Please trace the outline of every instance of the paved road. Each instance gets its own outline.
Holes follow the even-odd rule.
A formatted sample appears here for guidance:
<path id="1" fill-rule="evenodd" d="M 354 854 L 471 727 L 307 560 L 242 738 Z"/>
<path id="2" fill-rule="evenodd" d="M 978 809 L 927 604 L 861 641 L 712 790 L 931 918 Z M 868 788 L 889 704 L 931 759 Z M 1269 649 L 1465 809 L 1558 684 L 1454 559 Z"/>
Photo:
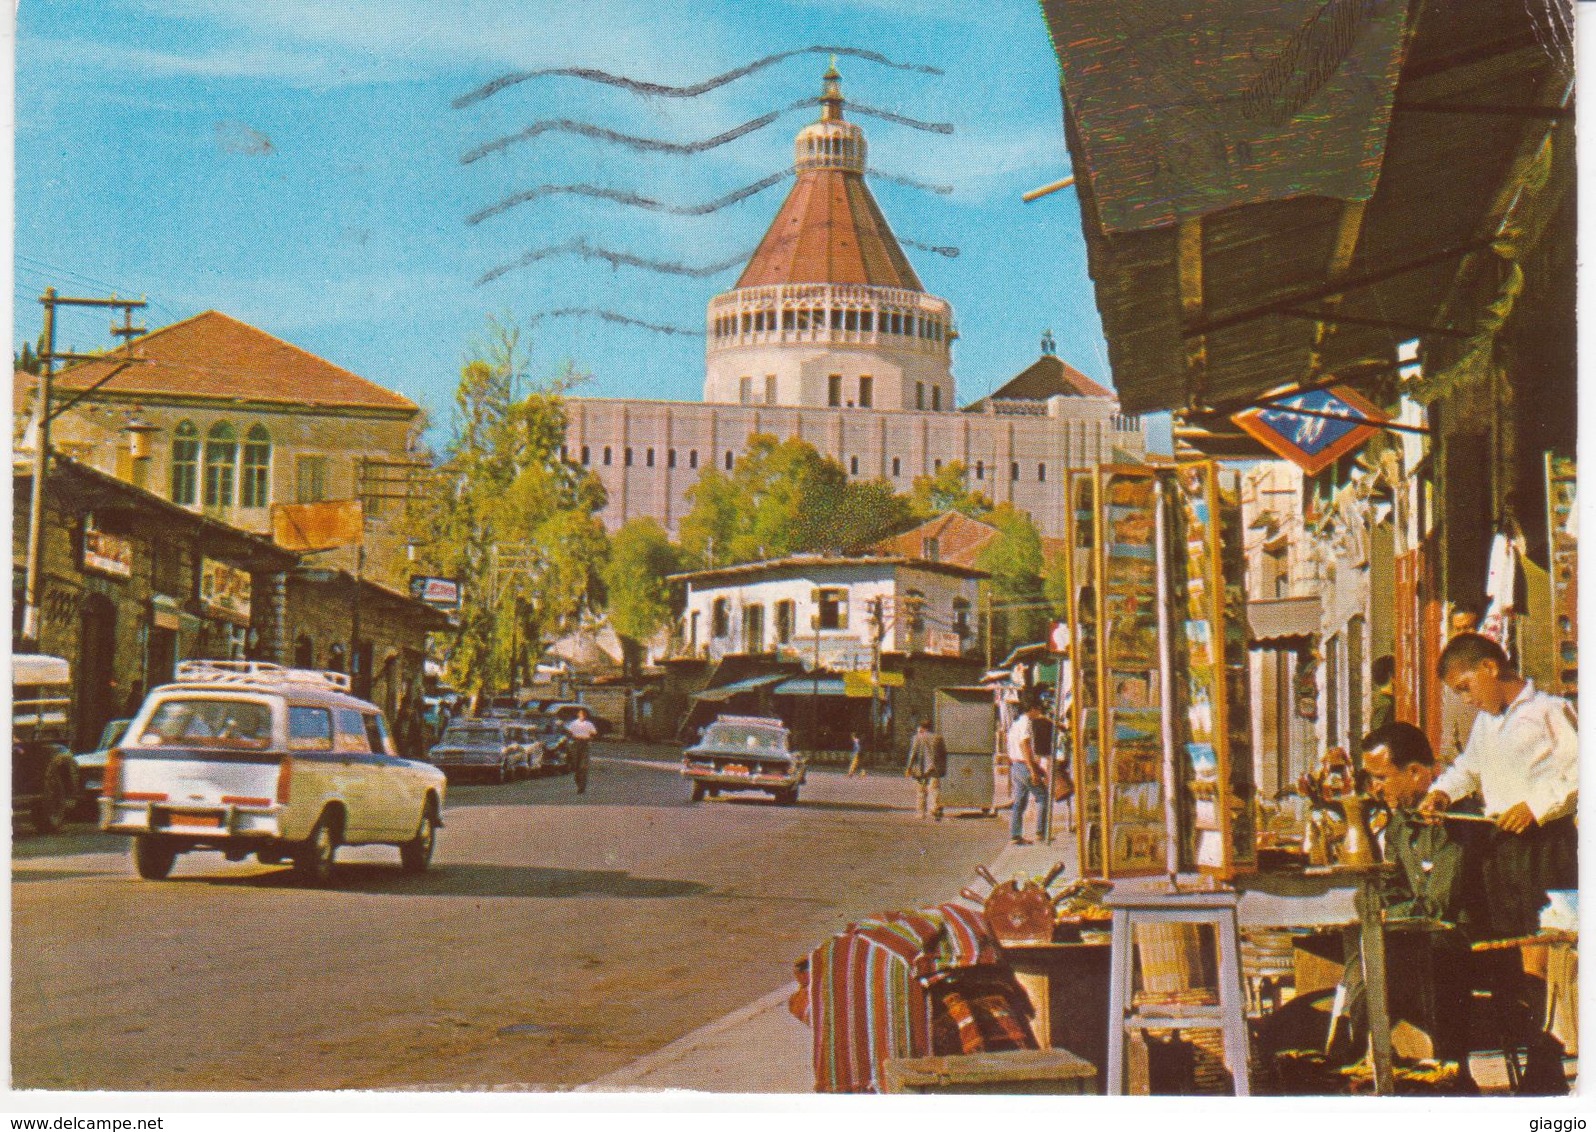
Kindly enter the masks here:
<path id="1" fill-rule="evenodd" d="M 403 876 L 390 849 L 345 850 L 335 890 L 298 889 L 283 870 L 198 853 L 181 859 L 170 881 L 151 883 L 133 878 L 123 841 L 79 826 L 59 837 L 18 837 L 13 865 L 13 1087 L 118 1090 L 563 1088 L 594 1080 L 787 983 L 793 960 L 850 919 L 885 908 L 931 903 L 951 897 L 1004 843 L 999 821 L 972 817 L 927 824 L 912 815 L 912 785 L 898 775 L 849 780 L 834 772 L 814 772 L 796 808 L 748 796 L 690 804 L 668 748 L 598 746 L 590 792 L 578 798 L 568 776 L 509 785 L 452 787 L 434 872 Z"/>

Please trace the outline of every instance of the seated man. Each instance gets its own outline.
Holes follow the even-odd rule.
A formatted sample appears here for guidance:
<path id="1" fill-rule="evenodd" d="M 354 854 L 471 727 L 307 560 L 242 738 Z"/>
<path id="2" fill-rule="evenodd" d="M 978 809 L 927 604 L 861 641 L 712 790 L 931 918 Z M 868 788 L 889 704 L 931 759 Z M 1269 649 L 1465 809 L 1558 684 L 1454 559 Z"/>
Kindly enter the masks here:
<path id="1" fill-rule="evenodd" d="M 1398 972 L 1428 963 L 1431 979 L 1389 979 L 1391 1020 L 1406 1018 L 1430 1034 L 1437 1059 L 1459 1064 L 1459 1088 L 1472 1089 L 1468 1068 L 1467 1033 L 1472 964 L 1467 961 L 1472 932 L 1481 921 L 1479 853 L 1473 841 L 1477 823 L 1426 821 L 1415 809 L 1430 791 L 1438 769 L 1429 743 L 1423 732 L 1409 723 L 1388 723 L 1367 735 L 1359 746 L 1371 791 L 1390 811 L 1383 835 L 1383 859 L 1398 865 L 1385 894 L 1387 925 L 1387 971 Z M 1347 1053 L 1360 1057 L 1367 1045 L 1366 1001 L 1358 933 L 1350 928 L 1345 938 L 1347 963 L 1343 983 L 1353 1042 Z M 1433 991 L 1433 1004 L 1423 1002 L 1426 989 Z"/>

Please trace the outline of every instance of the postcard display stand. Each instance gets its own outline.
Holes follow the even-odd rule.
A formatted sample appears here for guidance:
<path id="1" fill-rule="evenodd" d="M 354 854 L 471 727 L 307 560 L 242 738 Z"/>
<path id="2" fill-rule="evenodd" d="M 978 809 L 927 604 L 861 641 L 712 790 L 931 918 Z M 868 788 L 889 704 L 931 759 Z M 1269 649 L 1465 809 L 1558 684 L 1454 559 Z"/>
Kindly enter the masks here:
<path id="1" fill-rule="evenodd" d="M 1553 638 L 1555 683 L 1553 693 L 1577 701 L 1578 689 L 1578 550 L 1577 523 L 1573 522 L 1577 505 L 1575 464 L 1573 460 L 1548 453 L 1545 457 L 1554 634 Z"/>
<path id="2" fill-rule="evenodd" d="M 1078 788 L 1075 801 L 1082 876 L 1112 877 L 1164 874 L 1169 840 L 1166 825 L 1158 651 L 1156 511 L 1160 495 L 1156 471 L 1143 467 L 1105 467 L 1072 472 L 1069 481 L 1072 554 L 1068 555 L 1071 652 L 1083 662 L 1070 665 L 1074 692 L 1069 715 Z"/>
<path id="3" fill-rule="evenodd" d="M 1255 791 L 1249 715 L 1249 677 L 1244 598 L 1244 562 L 1240 510 L 1234 493 L 1222 490 L 1217 465 L 1207 461 L 1182 465 L 1178 473 L 1185 543 L 1186 601 L 1184 632 L 1188 664 L 1186 765 L 1181 776 L 1190 791 L 1196 866 L 1204 875 L 1227 878 L 1256 868 Z"/>

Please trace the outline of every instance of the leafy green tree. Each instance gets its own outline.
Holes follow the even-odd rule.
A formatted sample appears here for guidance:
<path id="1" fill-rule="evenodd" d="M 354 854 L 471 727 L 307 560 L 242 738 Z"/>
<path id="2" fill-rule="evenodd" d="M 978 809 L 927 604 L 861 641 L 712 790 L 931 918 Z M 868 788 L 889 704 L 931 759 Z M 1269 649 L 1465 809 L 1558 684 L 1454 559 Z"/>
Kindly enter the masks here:
<path id="1" fill-rule="evenodd" d="M 915 477 L 909 498 L 909 504 L 914 517 L 928 519 L 950 511 L 957 511 L 972 518 L 985 519 L 992 511 L 993 505 L 987 496 L 968 487 L 966 467 L 959 461 L 951 461 L 933 474 Z"/>
<path id="2" fill-rule="evenodd" d="M 664 529 L 649 516 L 628 521 L 612 537 L 607 561 L 602 569 L 608 617 L 623 646 L 628 674 L 634 676 L 641 665 L 643 643 L 669 625 L 678 611 L 672 602 L 672 587 L 666 578 L 684 568 L 684 553 L 671 543 Z"/>
<path id="3" fill-rule="evenodd" d="M 596 591 L 609 543 L 597 514 L 606 503 L 603 487 L 590 472 L 562 458 L 566 424 L 563 396 L 585 378 L 569 363 L 539 382 L 530 381 L 518 330 L 490 318 L 488 338 L 463 367 L 454 407 L 451 438 L 439 477 L 440 486 L 422 518 L 422 559 L 427 570 L 462 581 L 462 606 L 450 663 L 458 687 L 472 693 L 507 687 L 540 656 L 547 643 L 576 626 Z"/>
<path id="4" fill-rule="evenodd" d="M 990 573 L 993 612 L 992 639 L 994 656 L 1000 659 L 1016 646 L 1040 640 L 1047 627 L 1047 613 L 1042 575 L 1044 563 L 1040 535 L 1032 521 L 1012 504 L 1004 503 L 993 509 L 983 520 L 997 528 L 999 534 L 980 551 L 975 566 Z"/>
<path id="5" fill-rule="evenodd" d="M 687 493 L 692 507 L 681 523 L 681 545 L 694 562 L 707 566 L 772 559 L 800 552 L 846 552 L 863 548 L 913 518 L 907 501 L 895 495 L 884 481 L 851 481 L 841 464 L 798 438 L 782 440 L 767 434 L 751 436 L 748 448 L 729 473 L 709 469 Z"/>

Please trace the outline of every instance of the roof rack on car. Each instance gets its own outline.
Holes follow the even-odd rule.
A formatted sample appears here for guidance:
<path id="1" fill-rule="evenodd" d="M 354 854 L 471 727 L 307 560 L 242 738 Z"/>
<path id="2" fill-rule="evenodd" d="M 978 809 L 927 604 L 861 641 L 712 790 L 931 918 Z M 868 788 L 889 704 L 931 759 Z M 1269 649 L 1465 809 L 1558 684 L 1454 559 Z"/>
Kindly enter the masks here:
<path id="1" fill-rule="evenodd" d="M 352 689 L 351 677 L 345 673 L 306 669 L 290 668 L 270 662 L 219 660 L 181 660 L 176 667 L 176 680 L 180 683 L 212 683 L 273 684 L 292 683 L 313 685 L 347 693 Z"/>

